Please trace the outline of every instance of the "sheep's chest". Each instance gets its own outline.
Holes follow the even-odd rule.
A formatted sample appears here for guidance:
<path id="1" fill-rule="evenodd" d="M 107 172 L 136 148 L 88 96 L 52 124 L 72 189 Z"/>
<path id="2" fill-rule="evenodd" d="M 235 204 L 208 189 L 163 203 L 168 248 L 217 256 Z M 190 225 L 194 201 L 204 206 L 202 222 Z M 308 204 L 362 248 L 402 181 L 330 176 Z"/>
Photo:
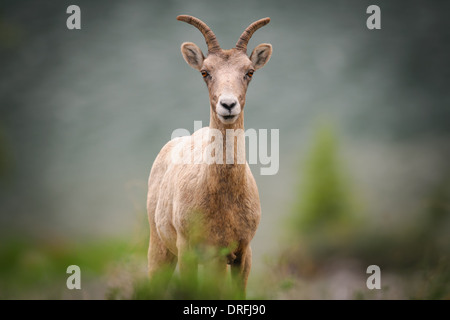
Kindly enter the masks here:
<path id="1" fill-rule="evenodd" d="M 239 196 L 231 197 L 228 196 L 224 197 L 219 197 L 210 201 L 206 200 L 201 214 L 203 219 L 201 219 L 203 232 L 203 240 L 209 244 L 221 248 L 227 248 L 233 251 L 238 247 L 249 244 L 255 233 L 259 223 L 260 215 L 259 204 L 253 204 L 248 199 L 244 199 Z"/>
<path id="2" fill-rule="evenodd" d="M 222 252 L 234 252 L 237 248 L 247 246 L 255 234 L 260 218 L 260 208 L 258 192 L 249 168 L 245 165 L 238 166 L 200 166 L 198 174 L 185 180 L 191 182 L 191 188 L 180 189 L 180 197 L 185 200 L 183 208 L 179 207 L 178 221 L 181 228 L 177 228 L 190 243 L 201 244 L 201 246 L 213 247 Z"/>

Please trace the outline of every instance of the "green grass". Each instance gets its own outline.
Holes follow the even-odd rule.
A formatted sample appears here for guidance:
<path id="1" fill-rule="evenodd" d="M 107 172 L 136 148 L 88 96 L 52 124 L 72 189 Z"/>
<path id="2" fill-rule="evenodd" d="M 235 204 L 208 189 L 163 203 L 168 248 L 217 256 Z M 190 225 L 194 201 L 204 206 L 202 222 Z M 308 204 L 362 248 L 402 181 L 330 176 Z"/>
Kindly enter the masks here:
<path id="1" fill-rule="evenodd" d="M 151 282 L 147 277 L 146 247 L 133 245 L 128 240 L 118 239 L 71 244 L 63 241 L 45 242 L 37 242 L 3 239 L 0 246 L 0 299 L 235 299 L 240 297 L 233 289 L 229 274 L 223 283 L 218 284 L 216 277 L 206 275 L 200 266 L 198 283 L 182 280 L 176 270 L 172 276 L 163 272 Z M 248 287 L 248 299 L 326 299 L 333 297 L 336 286 L 334 274 L 343 270 L 351 273 L 351 277 L 362 279 L 359 286 L 355 288 L 350 298 L 355 299 L 392 298 L 415 299 L 450 299 L 450 268 L 449 257 L 441 250 L 434 249 L 428 254 L 422 254 L 418 239 L 411 236 L 410 240 L 392 238 L 374 240 L 375 235 L 359 234 L 354 237 L 354 246 L 347 243 L 320 242 L 314 246 L 312 242 L 286 248 L 279 257 L 272 257 L 269 265 L 259 274 L 253 274 L 253 278 Z M 345 263 L 335 269 L 328 267 L 349 258 L 356 260 L 361 267 L 374 263 L 379 264 L 382 271 L 382 290 L 375 292 L 368 291 L 363 280 L 367 278 L 364 267 L 351 271 L 352 266 Z M 82 290 L 70 290 L 66 288 L 67 267 L 74 264 L 81 268 L 81 282 Z M 397 282 L 390 282 L 386 274 L 396 277 Z M 380 246 L 379 250 L 371 247 L 372 240 Z M 388 250 L 389 245 L 395 249 Z"/>
<path id="2" fill-rule="evenodd" d="M 236 299 L 240 297 L 238 291 L 234 290 L 229 274 L 223 282 L 217 282 L 218 276 L 213 273 L 204 273 L 200 265 L 199 270 L 198 283 L 189 279 L 181 279 L 177 270 L 173 273 L 163 271 L 156 277 L 150 281 L 147 275 L 147 254 L 146 240 L 137 245 L 132 241 L 120 239 L 112 239 L 101 241 L 91 241 L 75 244 L 59 240 L 49 241 L 28 241 L 16 239 L 3 239 L 0 246 L 0 299 L 137 299 Z M 71 274 L 66 274 L 67 266 L 76 265 L 81 268 L 81 290 L 69 290 L 66 286 L 66 280 Z"/>
<path id="3" fill-rule="evenodd" d="M 49 298 L 54 299 L 60 298 L 62 293 L 67 290 L 66 285 L 66 280 L 69 275 L 66 271 L 69 265 L 78 265 L 82 270 L 82 283 L 87 283 L 95 278 L 101 277 L 113 261 L 119 261 L 126 258 L 130 253 L 130 245 L 122 240 L 97 241 L 78 244 L 69 243 L 55 239 L 50 242 L 31 241 L 20 239 L 3 239 L 0 246 L 0 298 L 5 299 Z"/>

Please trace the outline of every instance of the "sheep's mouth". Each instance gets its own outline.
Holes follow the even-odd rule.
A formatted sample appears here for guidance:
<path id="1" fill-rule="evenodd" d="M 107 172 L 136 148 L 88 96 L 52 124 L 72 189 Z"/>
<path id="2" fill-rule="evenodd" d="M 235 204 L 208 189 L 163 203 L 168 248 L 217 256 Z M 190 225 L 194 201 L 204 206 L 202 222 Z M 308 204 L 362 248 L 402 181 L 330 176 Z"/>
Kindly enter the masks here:
<path id="1" fill-rule="evenodd" d="M 231 124 L 235 122 L 238 117 L 238 113 L 237 115 L 222 115 L 218 114 L 218 116 L 221 122 L 225 124 Z"/>

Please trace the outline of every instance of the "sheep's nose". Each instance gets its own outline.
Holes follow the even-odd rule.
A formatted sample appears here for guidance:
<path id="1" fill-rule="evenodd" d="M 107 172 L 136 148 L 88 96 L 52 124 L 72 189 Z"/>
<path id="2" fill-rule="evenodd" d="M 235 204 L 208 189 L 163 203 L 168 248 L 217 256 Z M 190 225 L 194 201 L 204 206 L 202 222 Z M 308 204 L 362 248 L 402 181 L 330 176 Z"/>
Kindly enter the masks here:
<path id="1" fill-rule="evenodd" d="M 230 111 L 234 108 L 237 103 L 238 102 L 234 99 L 221 99 L 220 104 L 223 107 Z"/>

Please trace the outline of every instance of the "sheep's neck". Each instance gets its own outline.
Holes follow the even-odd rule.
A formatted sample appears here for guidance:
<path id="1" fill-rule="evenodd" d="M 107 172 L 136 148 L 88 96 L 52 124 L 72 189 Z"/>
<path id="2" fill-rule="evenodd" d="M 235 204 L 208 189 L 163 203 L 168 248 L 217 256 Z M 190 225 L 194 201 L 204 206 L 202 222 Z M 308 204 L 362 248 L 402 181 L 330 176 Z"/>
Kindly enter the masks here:
<path id="1" fill-rule="evenodd" d="M 215 115 L 211 114 L 210 123 L 210 128 L 220 131 L 222 139 L 223 163 L 214 163 L 209 166 L 209 179 L 220 188 L 220 186 L 229 189 L 235 186 L 237 187 L 246 185 L 246 156 L 245 151 L 244 116 L 243 112 L 242 112 L 236 122 L 225 126 Z M 230 133 L 234 133 L 234 135 L 230 135 Z"/>

